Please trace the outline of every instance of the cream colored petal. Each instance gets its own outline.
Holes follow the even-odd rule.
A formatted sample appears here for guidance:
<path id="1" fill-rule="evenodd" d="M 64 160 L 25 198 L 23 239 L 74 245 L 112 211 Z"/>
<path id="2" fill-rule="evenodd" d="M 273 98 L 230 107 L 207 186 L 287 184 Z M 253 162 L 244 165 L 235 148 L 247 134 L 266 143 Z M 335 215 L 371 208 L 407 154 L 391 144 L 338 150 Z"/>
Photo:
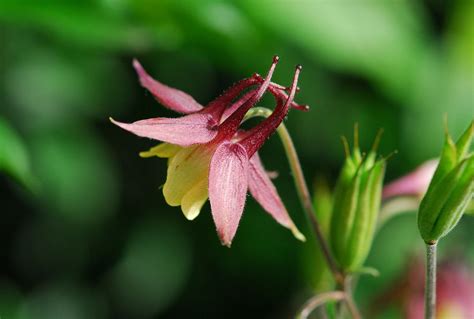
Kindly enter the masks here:
<path id="1" fill-rule="evenodd" d="M 196 218 L 199 214 L 203 205 L 207 201 L 208 197 L 208 180 L 209 179 L 205 178 L 189 190 L 186 194 L 182 199 L 181 204 L 181 208 L 183 213 L 188 220 L 192 220 Z"/>
<path id="2" fill-rule="evenodd" d="M 182 147 L 178 145 L 167 143 L 162 143 L 158 145 L 151 148 L 147 151 L 140 152 L 139 155 L 140 157 L 147 158 L 155 156 L 162 158 L 168 158 L 172 157 L 183 148 L 184 147 Z"/>
<path id="3" fill-rule="evenodd" d="M 179 206 L 183 198 L 190 189 L 203 180 L 208 179 L 209 164 L 212 153 L 206 147 L 193 146 L 191 147 L 182 148 L 174 157 L 170 158 L 168 165 L 167 178 L 166 182 L 163 188 L 163 192 L 166 202 L 171 206 Z"/>
<path id="4" fill-rule="evenodd" d="M 299 240 L 303 242 L 307 241 L 306 240 L 306 237 L 302 234 L 294 224 L 293 223 L 290 227 L 290 229 L 294 237 Z"/>

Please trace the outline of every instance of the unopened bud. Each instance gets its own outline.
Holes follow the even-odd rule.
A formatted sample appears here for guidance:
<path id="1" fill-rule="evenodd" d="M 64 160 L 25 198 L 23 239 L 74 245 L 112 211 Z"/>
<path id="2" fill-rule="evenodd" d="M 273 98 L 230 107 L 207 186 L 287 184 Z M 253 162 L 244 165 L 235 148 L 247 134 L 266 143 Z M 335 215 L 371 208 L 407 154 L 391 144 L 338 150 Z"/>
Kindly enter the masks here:
<path id="1" fill-rule="evenodd" d="M 357 134 L 356 130 L 354 150 L 350 154 L 347 142 L 344 140 L 346 152 L 346 158 L 337 183 L 334 198 L 334 203 L 331 222 L 330 240 L 334 256 L 344 271 L 357 271 L 363 264 L 371 247 L 381 201 L 381 194 L 386 162 L 385 158 L 377 159 L 376 148 L 380 134 L 378 135 L 373 148 L 366 156 L 362 155 L 358 147 Z"/>
<path id="2" fill-rule="evenodd" d="M 433 243 L 451 231 L 457 224 L 473 198 L 474 186 L 474 155 L 469 151 L 474 134 L 474 121 L 470 125 L 455 144 L 447 132 L 439 164 L 431 181 L 428 190 L 421 203 L 418 215 L 418 227 L 421 235 L 426 243 Z"/>

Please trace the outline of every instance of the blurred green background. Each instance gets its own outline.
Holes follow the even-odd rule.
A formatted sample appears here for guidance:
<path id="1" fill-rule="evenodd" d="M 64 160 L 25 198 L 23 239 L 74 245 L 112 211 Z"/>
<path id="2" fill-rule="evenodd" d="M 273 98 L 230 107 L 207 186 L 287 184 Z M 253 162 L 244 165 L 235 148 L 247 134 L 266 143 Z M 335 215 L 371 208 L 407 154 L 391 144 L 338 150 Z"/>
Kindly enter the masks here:
<path id="1" fill-rule="evenodd" d="M 156 79 L 188 92 L 204 105 L 236 81 L 255 72 L 265 73 L 274 53 L 282 57 L 274 78 L 280 84 L 289 85 L 295 63 L 304 65 L 297 101 L 312 106 L 310 113 L 291 111 L 286 122 L 300 155 L 308 182 L 323 178 L 333 185 L 344 156 L 339 135 L 350 135 L 354 122 L 360 122 L 362 145 L 368 148 L 378 128 L 386 129 L 380 151 L 386 155 L 396 148 L 399 153 L 388 162 L 387 182 L 438 154 L 443 141 L 443 114 L 447 113 L 450 130 L 456 138 L 474 116 L 474 1 L 374 1 L 332 1 L 88 0 L 80 1 L 40 0 L 0 0 L 0 315 L 2 319 L 175 318 L 290 318 L 313 291 L 313 279 L 318 276 L 314 258 L 315 248 L 300 207 L 280 142 L 273 136 L 260 152 L 267 168 L 281 173 L 275 182 L 293 219 L 309 238 L 306 244 L 299 243 L 250 199 L 231 250 L 220 246 L 207 203 L 197 221 L 187 222 L 179 209 L 166 206 L 160 188 L 166 178 L 165 160 L 138 158 L 138 152 L 153 146 L 154 142 L 123 132 L 108 121 L 109 115 L 125 122 L 159 116 L 173 116 L 141 88 L 130 63 L 135 56 Z M 423 252 L 413 213 L 397 217 L 386 224 L 378 234 L 366 265 L 379 269 L 380 278 L 361 277 L 356 296 L 364 309 L 399 277 L 410 258 Z M 465 217 L 459 227 L 441 245 L 441 258 L 462 258 L 465 263 L 474 263 L 473 220 Z M 380 317 L 400 317 L 395 308 Z"/>

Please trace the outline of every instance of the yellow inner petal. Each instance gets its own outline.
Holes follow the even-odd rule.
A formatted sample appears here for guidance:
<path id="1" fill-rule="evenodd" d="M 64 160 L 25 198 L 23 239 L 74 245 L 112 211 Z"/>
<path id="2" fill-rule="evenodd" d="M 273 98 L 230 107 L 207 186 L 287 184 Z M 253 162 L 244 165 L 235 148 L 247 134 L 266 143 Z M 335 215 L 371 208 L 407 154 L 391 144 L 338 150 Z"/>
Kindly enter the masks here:
<path id="1" fill-rule="evenodd" d="M 295 238 L 303 242 L 307 241 L 306 240 L 305 236 L 302 234 L 294 224 L 293 223 L 290 227 L 290 229 Z"/>
<path id="2" fill-rule="evenodd" d="M 178 145 L 167 143 L 162 143 L 152 148 L 151 148 L 147 151 L 140 152 L 139 155 L 140 157 L 147 158 L 155 156 L 162 158 L 169 158 L 174 156 L 184 147 L 182 147 Z"/>
<path id="3" fill-rule="evenodd" d="M 196 218 L 199 214 L 202 208 L 208 197 L 208 182 L 207 178 L 202 180 L 198 183 L 186 193 L 182 199 L 181 204 L 181 208 L 183 213 L 188 220 L 192 220 Z"/>
<path id="4" fill-rule="evenodd" d="M 166 183 L 163 188 L 163 192 L 166 202 L 171 206 L 180 206 L 184 196 L 196 185 L 204 180 L 207 184 L 210 159 L 212 154 L 213 153 L 206 148 L 197 146 L 190 146 L 192 147 L 181 148 L 176 154 L 176 155 L 169 159 Z"/>

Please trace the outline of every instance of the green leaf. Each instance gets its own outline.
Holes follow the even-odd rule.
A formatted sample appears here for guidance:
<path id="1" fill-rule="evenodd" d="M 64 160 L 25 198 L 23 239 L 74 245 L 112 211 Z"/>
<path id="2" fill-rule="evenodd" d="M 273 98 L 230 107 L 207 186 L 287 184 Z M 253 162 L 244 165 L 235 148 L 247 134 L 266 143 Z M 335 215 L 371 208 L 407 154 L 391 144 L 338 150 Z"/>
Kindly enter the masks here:
<path id="1" fill-rule="evenodd" d="M 470 203 L 468 205 L 464 214 L 467 216 L 469 216 L 474 217 L 474 203 L 473 198 L 471 198 Z"/>
<path id="2" fill-rule="evenodd" d="M 113 48 L 136 47 L 143 46 L 144 42 L 149 39 L 142 33 L 138 32 L 110 10 L 106 10 L 101 6 L 92 2 L 85 3 L 81 2 L 47 1 L 18 1 L 4 0 L 0 2 L 0 21 L 8 23 L 28 25 L 32 25 L 51 34 L 73 43 L 102 48 Z"/>
<path id="3" fill-rule="evenodd" d="M 284 1 L 247 1 L 239 1 L 239 5 L 243 6 L 248 14 L 261 24 L 272 30 L 280 36 L 288 38 L 314 59 L 340 69 L 354 71 L 372 78 L 380 84 L 389 88 L 400 96 L 411 89 L 410 85 L 413 80 L 411 76 L 416 69 L 414 63 L 423 52 L 425 43 L 424 29 L 422 25 L 424 20 L 419 17 L 418 10 L 412 10 L 408 2 L 404 1 L 364 1 L 350 4 L 346 1 L 307 1 L 302 5 L 289 5 Z"/>
<path id="4" fill-rule="evenodd" d="M 27 149 L 18 133 L 12 128 L 6 120 L 0 117 L 0 172 L 6 173 L 25 186 L 33 190 L 35 183 L 35 178 L 31 170 L 30 158 Z"/>
<path id="5" fill-rule="evenodd" d="M 114 59 L 87 55 L 77 55 L 59 48 L 42 48 L 42 45 L 34 40 L 23 39 L 15 43 L 17 47 L 6 52 L 5 60 L 16 62 L 6 64 L 4 68 L 4 75 L 6 79 L 4 89 L 6 97 L 10 103 L 5 106 L 12 114 L 12 120 L 22 121 L 22 128 L 28 129 L 49 126 L 64 125 L 64 121 L 73 122 L 83 116 L 94 116 L 103 118 L 110 114 L 112 104 L 114 115 L 121 110 L 128 98 L 128 90 L 117 90 L 117 88 L 125 86 L 122 68 Z M 7 42 L 15 41 L 14 35 L 9 35 Z M 113 74 L 114 81 L 109 80 L 110 74 Z M 26 116 L 29 121 L 23 121 Z"/>

